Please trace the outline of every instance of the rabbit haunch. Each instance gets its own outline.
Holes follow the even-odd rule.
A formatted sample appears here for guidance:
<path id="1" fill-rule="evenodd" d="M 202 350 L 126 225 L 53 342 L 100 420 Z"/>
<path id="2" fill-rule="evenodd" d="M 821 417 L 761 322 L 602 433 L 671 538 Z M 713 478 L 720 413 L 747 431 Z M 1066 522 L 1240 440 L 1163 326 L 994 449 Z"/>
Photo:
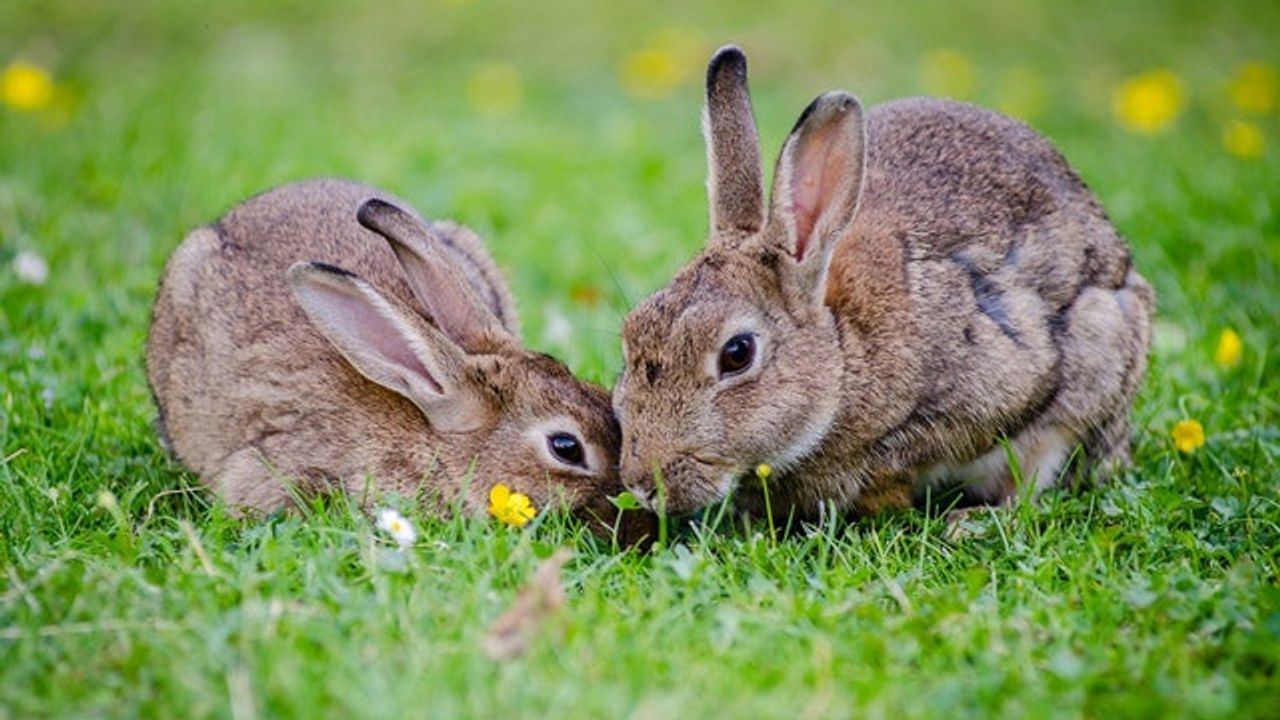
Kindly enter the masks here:
<path id="1" fill-rule="evenodd" d="M 669 284 L 634 309 L 623 326 L 625 368 L 613 392 L 623 431 L 622 479 L 637 494 L 656 504 L 660 476 L 666 508 L 690 511 L 720 499 L 760 462 L 778 469 L 768 486 L 774 511 L 814 515 L 826 501 L 860 513 L 909 504 L 940 486 L 961 486 L 972 501 L 999 503 L 1016 491 L 1001 440 L 1007 439 L 1024 475 L 1045 488 L 1066 475 L 1068 459 L 1079 459 L 1079 468 L 1122 466 L 1129 458 L 1128 414 L 1145 369 L 1154 294 L 1132 267 L 1129 250 L 1085 185 L 1052 145 L 1023 124 L 991 111 L 952 101 L 913 98 L 879 105 L 865 114 L 856 99 L 838 91 L 821 96 L 808 107 L 783 145 L 767 204 L 743 55 L 732 47 L 714 56 L 708 70 L 706 122 L 712 230 L 706 246 Z M 764 509 L 759 483 L 743 482 L 736 497 L 747 509 Z"/>
<path id="2" fill-rule="evenodd" d="M 343 180 L 318 180 L 282 186 L 240 204 L 213 225 L 192 232 L 168 262 L 157 297 L 147 351 L 148 377 L 158 406 L 161 429 L 178 458 L 236 509 L 266 513 L 289 504 L 292 491 L 307 493 L 345 490 L 365 499 L 371 489 L 426 496 L 444 505 L 459 498 L 468 512 L 483 514 L 491 486 L 502 482 L 543 507 L 564 502 L 611 525 L 616 513 L 607 499 L 622 490 L 616 474 L 617 429 L 606 391 L 578 380 L 558 361 L 522 348 L 511 293 L 479 238 L 463 227 L 418 219 L 386 193 Z M 567 434 L 582 447 L 568 461 L 555 455 L 550 438 Z"/>

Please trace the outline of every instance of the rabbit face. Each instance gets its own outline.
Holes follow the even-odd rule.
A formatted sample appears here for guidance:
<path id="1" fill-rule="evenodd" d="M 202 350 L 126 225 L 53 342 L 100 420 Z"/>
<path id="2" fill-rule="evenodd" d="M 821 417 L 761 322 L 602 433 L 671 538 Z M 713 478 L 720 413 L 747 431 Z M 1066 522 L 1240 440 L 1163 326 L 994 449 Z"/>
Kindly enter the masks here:
<path id="1" fill-rule="evenodd" d="M 724 498 L 740 478 L 761 462 L 783 467 L 811 451 L 826 432 L 835 415 L 840 389 L 840 375 L 813 371 L 816 366 L 839 363 L 840 346 L 832 316 L 816 303 L 785 303 L 788 259 L 762 245 L 754 252 L 705 252 L 666 288 L 642 303 L 629 316 L 623 329 L 625 369 L 614 390 L 614 407 L 623 428 L 621 470 L 624 484 L 646 502 L 676 513 L 691 511 Z"/>
<path id="2" fill-rule="evenodd" d="M 385 296 L 354 274 L 337 267 L 305 262 L 294 265 L 289 274 L 296 298 L 312 323 L 357 373 L 408 401 L 421 413 L 421 420 L 400 426 L 402 435 L 421 422 L 423 447 L 389 448 L 388 457 L 423 468 L 388 468 L 387 475 L 423 479 L 437 463 L 465 489 L 470 508 L 483 513 L 490 490 L 499 483 L 530 497 L 538 508 L 561 506 L 597 512 L 621 489 L 617 469 L 619 434 L 606 391 L 576 379 L 563 364 L 550 357 L 521 349 L 512 336 L 500 332 L 467 338 L 470 346 L 487 349 L 470 352 L 441 330 Z M 391 417 L 383 414 L 369 425 L 390 424 Z M 439 292 L 433 298 L 439 306 L 444 302 Z M 474 305 L 465 312 L 479 313 Z"/>
<path id="3" fill-rule="evenodd" d="M 665 288 L 633 310 L 623 328 L 625 367 L 614 393 L 614 405 L 623 428 L 622 475 L 625 484 L 650 503 L 674 512 L 692 511 L 727 495 L 739 477 L 761 462 L 784 468 L 816 449 L 833 423 L 841 399 L 844 352 L 833 315 L 824 303 L 833 242 L 851 223 L 860 193 L 865 142 L 860 104 L 849 95 L 834 92 L 820 97 L 803 113 L 780 153 L 767 215 L 758 140 L 746 80 L 746 58 L 735 48 L 725 48 L 714 57 L 708 70 L 705 130 L 710 168 L 711 233 L 705 250 Z"/>
<path id="4" fill-rule="evenodd" d="M 512 356 L 487 356 L 475 361 L 474 389 L 489 395 L 491 420 L 478 435 L 470 455 L 475 457 L 476 503 L 483 504 L 490 488 L 499 482 L 529 496 L 539 508 L 564 504 L 578 511 L 600 510 L 600 501 L 623 491 L 618 476 L 619 428 L 611 410 L 607 391 L 575 379 L 564 365 L 549 356 L 528 352 Z M 518 392 L 502 392 L 500 388 L 517 388 Z"/>
<path id="5" fill-rule="evenodd" d="M 549 356 L 525 351 L 515 358 L 504 358 L 489 370 L 490 387 L 519 388 L 518 392 L 498 398 L 501 417 L 486 435 L 477 454 L 475 476 L 487 480 L 476 484 L 483 497 L 472 499 L 484 506 L 490 488 L 499 481 L 529 496 L 538 508 L 565 506 L 598 537 L 614 537 L 621 546 L 645 546 L 657 537 L 657 517 L 649 511 L 621 511 L 611 500 L 625 490 L 619 475 L 620 430 L 606 390 L 576 379 L 564 365 Z"/>

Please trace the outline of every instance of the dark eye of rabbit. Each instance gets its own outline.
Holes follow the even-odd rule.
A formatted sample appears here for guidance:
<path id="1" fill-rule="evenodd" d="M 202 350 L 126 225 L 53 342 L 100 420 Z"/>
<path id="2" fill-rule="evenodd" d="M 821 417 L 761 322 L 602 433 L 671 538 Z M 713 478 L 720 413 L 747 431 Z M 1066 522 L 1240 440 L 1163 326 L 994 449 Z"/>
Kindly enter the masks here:
<path id="1" fill-rule="evenodd" d="M 548 446 L 554 456 L 563 462 L 570 465 L 585 467 L 584 450 L 580 441 L 572 435 L 567 433 L 556 433 L 548 436 Z"/>
<path id="2" fill-rule="evenodd" d="M 722 348 L 719 357 L 719 372 L 722 377 L 733 376 L 746 370 L 754 360 L 756 349 L 754 335 L 745 332 L 729 339 Z"/>

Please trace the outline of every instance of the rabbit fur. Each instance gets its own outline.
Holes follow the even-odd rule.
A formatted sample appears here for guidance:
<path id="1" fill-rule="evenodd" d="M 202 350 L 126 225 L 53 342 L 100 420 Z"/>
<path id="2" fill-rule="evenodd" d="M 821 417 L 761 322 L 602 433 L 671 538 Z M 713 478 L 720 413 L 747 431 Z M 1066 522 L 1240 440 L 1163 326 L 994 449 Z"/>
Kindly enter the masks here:
<path id="1" fill-rule="evenodd" d="M 622 491 L 616 471 L 619 431 L 605 390 L 576 379 L 558 360 L 522 348 L 515 308 L 508 286 L 478 237 L 466 228 L 444 222 L 424 222 L 394 196 L 354 182 L 326 179 L 283 185 L 240 204 L 212 225 L 192 231 L 167 263 L 155 302 L 147 350 L 147 374 L 159 412 L 160 431 L 176 456 L 236 510 L 264 514 L 284 507 L 300 496 L 342 489 L 366 500 L 377 490 L 424 497 L 441 506 L 458 501 L 468 513 L 483 514 L 491 487 L 499 482 L 528 495 L 539 508 L 563 502 L 608 526 L 616 519 L 608 497 Z M 567 432 L 580 443 L 581 463 L 566 463 L 549 448 L 548 436 Z"/>
<path id="2" fill-rule="evenodd" d="M 708 67 L 704 127 L 708 147 L 711 230 L 706 246 L 666 286 L 633 309 L 623 325 L 624 368 L 612 394 L 622 429 L 621 471 L 624 483 L 648 504 L 686 513 L 733 495 L 743 509 L 759 512 L 766 506 L 764 486 L 750 476 L 759 463 L 773 466 L 767 489 L 773 510 L 813 518 L 827 508 L 865 514 L 909 504 L 956 486 L 970 502 L 999 504 L 1015 497 L 1017 476 L 1040 490 L 1094 467 L 1111 472 L 1130 460 L 1129 412 L 1146 367 L 1155 294 L 1133 267 L 1130 251 L 1091 192 L 1052 145 L 1024 124 L 992 111 L 953 101 L 917 98 L 888 102 L 865 113 L 855 97 L 838 91 L 821 95 L 804 111 L 780 152 L 768 205 L 743 53 L 732 45 L 717 52 Z M 729 342 L 747 336 L 755 351 L 746 370 L 724 374 Z"/>

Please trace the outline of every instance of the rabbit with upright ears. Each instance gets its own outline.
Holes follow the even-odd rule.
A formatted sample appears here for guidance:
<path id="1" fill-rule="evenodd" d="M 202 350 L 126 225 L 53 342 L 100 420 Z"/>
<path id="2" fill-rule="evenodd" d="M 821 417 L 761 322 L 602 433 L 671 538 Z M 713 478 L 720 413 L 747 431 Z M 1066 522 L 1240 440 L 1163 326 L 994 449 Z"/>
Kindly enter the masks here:
<path id="1" fill-rule="evenodd" d="M 891 102 L 864 112 L 855 97 L 838 91 L 821 95 L 803 112 L 781 149 L 767 206 L 743 52 L 730 46 L 715 53 L 707 72 L 705 131 L 708 151 L 711 228 L 706 247 L 664 288 L 633 309 L 623 326 L 624 369 L 612 395 L 623 433 L 623 482 L 649 504 L 684 513 L 717 502 L 734 490 L 741 507 L 813 517 L 826 507 L 861 513 L 910 504 L 946 487 L 959 488 L 970 502 L 1001 503 L 1014 496 L 1018 477 L 1040 490 L 1096 465 L 1109 471 L 1129 461 L 1129 409 L 1145 373 L 1154 293 L 1133 267 L 1128 248 L 1086 186 L 1052 145 L 1023 124 L 994 112 L 953 101 L 919 98 Z M 767 483 L 741 482 L 761 462 L 775 470 Z"/>
<path id="2" fill-rule="evenodd" d="M 498 482 L 529 496 L 538 508 L 567 504 L 603 528 L 618 520 L 608 498 L 622 491 L 616 469 L 619 432 L 606 391 L 576 379 L 559 361 L 522 348 L 515 309 L 507 284 L 476 235 L 458 225 L 422 221 L 387 193 L 343 180 L 318 180 L 282 186 L 242 203 L 212 225 L 192 232 L 168 261 L 156 299 L 147 350 L 147 373 L 158 408 L 161 432 L 176 455 L 235 510 L 262 513 L 285 507 L 295 497 L 343 489 L 367 500 L 372 490 L 422 496 L 444 507 L 460 498 L 466 511 L 483 515 L 491 488 Z M 627 529 L 642 532 L 646 521 L 628 512 Z"/>

